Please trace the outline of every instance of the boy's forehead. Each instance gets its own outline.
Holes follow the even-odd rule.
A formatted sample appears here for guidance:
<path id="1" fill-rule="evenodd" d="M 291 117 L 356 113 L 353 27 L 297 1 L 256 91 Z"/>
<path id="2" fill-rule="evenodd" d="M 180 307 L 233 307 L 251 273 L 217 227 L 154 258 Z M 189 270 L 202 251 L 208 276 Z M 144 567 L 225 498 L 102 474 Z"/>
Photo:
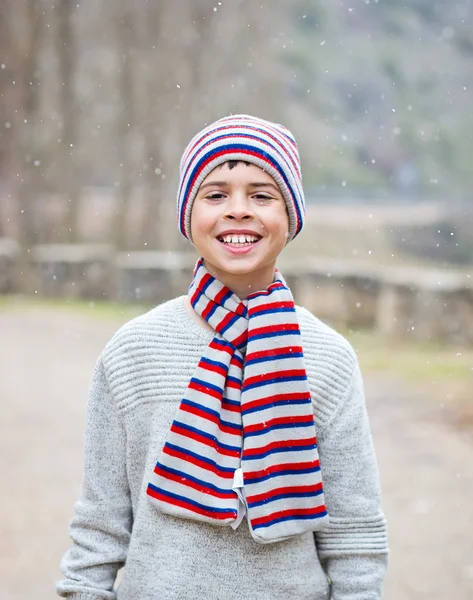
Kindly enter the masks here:
<path id="1" fill-rule="evenodd" d="M 236 181 L 240 180 L 249 181 L 274 181 L 273 177 L 260 167 L 256 165 L 242 161 L 227 161 L 215 167 L 206 177 L 202 183 L 216 179 L 220 180 L 224 179 L 230 181 Z"/>

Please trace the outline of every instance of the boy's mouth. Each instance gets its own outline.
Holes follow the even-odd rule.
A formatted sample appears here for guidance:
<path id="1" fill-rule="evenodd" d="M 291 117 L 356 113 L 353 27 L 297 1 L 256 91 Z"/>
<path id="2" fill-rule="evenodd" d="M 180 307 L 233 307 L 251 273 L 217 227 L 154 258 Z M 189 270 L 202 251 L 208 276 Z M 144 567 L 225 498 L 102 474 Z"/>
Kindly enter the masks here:
<path id="1" fill-rule="evenodd" d="M 240 233 L 230 233 L 218 236 L 217 237 L 218 241 L 225 245 L 230 246 L 237 248 L 249 247 L 256 243 L 263 237 L 256 234 Z"/>

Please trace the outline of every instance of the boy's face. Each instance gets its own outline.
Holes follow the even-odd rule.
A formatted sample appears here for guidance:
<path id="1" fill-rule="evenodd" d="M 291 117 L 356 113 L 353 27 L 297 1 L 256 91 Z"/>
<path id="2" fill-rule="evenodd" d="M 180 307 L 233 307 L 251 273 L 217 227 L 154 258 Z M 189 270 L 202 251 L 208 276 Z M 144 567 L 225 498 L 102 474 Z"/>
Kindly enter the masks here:
<path id="1" fill-rule="evenodd" d="M 211 272 L 231 289 L 241 295 L 242 277 L 248 280 L 248 286 L 267 287 L 273 280 L 276 259 L 286 244 L 289 228 L 289 221 L 284 199 L 277 185 L 271 176 L 255 165 L 238 162 L 230 168 L 229 163 L 225 163 L 212 171 L 202 183 L 193 205 L 191 216 L 191 227 L 193 242 Z M 251 288 L 248 293 L 257 290 Z"/>

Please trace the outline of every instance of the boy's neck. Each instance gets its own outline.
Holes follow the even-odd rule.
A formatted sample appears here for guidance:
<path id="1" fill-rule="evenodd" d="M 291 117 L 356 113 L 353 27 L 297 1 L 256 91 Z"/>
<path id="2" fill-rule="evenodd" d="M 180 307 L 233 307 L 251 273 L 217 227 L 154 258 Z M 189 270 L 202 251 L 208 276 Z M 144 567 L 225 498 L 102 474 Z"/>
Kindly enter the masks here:
<path id="1" fill-rule="evenodd" d="M 224 272 L 206 263 L 206 267 L 212 275 L 232 291 L 241 300 L 247 299 L 249 295 L 255 292 L 267 289 L 267 287 L 273 283 L 274 279 L 275 266 L 274 264 L 267 266 L 252 273 L 246 273 L 239 275 Z"/>
<path id="2" fill-rule="evenodd" d="M 205 329 L 209 330 L 214 331 L 207 321 L 197 313 L 191 305 L 189 297 L 185 297 L 185 307 L 190 317 L 200 326 Z"/>

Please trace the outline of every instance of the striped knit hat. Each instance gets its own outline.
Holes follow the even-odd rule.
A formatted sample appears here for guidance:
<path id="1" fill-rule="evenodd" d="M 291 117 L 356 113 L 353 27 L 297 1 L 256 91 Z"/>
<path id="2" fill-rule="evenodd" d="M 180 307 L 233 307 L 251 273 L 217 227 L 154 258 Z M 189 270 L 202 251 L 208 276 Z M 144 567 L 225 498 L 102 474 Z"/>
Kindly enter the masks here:
<path id="1" fill-rule="evenodd" d="M 178 207 L 179 227 L 182 234 L 191 241 L 191 212 L 193 203 L 200 186 L 208 174 L 218 166 L 230 160 L 240 160 L 254 164 L 270 174 L 278 185 L 285 200 L 289 216 L 289 240 L 293 239 L 302 229 L 305 211 L 305 200 L 302 186 L 300 162 L 296 140 L 290 131 L 281 125 L 247 115 L 236 115 L 223 118 L 205 128 L 193 138 L 183 153 L 180 164 L 180 181 L 178 195 Z"/>

